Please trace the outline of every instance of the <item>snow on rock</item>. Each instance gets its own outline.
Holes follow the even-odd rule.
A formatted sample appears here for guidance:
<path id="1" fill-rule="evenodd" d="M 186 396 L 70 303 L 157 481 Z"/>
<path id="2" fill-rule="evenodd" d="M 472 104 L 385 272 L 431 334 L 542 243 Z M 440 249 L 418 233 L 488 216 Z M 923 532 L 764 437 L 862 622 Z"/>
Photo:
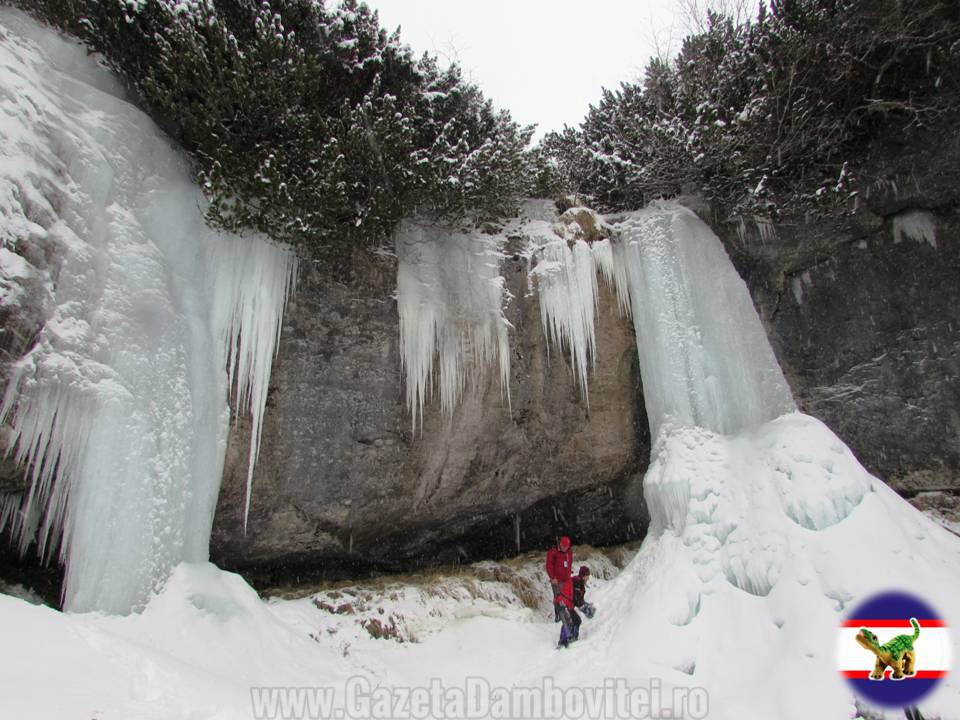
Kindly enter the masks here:
<path id="1" fill-rule="evenodd" d="M 256 455 L 267 386 L 284 304 L 296 275 L 295 255 L 256 236 L 238 237 L 216 233 L 206 226 L 187 162 L 144 114 L 123 100 L 119 86 L 77 45 L 12 9 L 0 10 L 0 96 L 4 153 L 13 160 L 0 169 L 0 206 L 4 215 L 4 250 L 25 259 L 19 264 L 4 255 L 4 278 L 28 275 L 26 257 L 54 254 L 59 266 L 47 269 L 51 309 L 31 351 L 15 365 L 0 412 L 13 426 L 17 442 L 16 457 L 32 474 L 22 510 L 11 517 L 23 551 L 37 534 L 41 551 L 51 557 L 62 534 L 61 555 L 67 562 L 65 601 L 68 609 L 125 612 L 142 607 L 178 562 L 205 560 L 222 467 L 229 416 L 228 393 L 236 387 L 238 409 L 252 412 L 251 472 Z"/>
<path id="2" fill-rule="evenodd" d="M 407 404 L 416 430 L 418 418 L 422 426 L 424 404 L 433 392 L 435 366 L 442 411 L 449 418 L 468 385 L 487 367 L 498 364 L 502 391 L 509 406 L 510 358 L 507 321 L 503 313 L 505 286 L 499 267 L 503 237 L 484 233 L 477 229 L 461 229 L 406 219 L 399 227 L 395 236 L 398 260 L 397 297 L 400 325 L 400 350 L 405 375 Z"/>

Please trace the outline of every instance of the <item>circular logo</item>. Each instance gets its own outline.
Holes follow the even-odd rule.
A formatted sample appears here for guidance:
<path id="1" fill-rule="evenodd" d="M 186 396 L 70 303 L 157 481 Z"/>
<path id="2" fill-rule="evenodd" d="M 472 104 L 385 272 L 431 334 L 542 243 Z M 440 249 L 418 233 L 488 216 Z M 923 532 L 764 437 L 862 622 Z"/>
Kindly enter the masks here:
<path id="1" fill-rule="evenodd" d="M 837 654 L 839 670 L 859 698 L 879 706 L 890 708 L 905 708 L 913 706 L 933 691 L 949 671 L 951 642 L 949 627 L 943 618 L 924 600 L 906 592 L 888 592 L 871 596 L 853 609 L 839 629 Z"/>

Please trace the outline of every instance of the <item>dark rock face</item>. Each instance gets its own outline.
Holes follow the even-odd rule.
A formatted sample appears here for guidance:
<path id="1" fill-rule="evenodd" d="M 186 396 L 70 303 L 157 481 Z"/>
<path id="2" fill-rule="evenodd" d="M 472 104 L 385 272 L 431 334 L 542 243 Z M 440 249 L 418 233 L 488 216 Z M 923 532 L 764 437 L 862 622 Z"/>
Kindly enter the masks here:
<path id="1" fill-rule="evenodd" d="M 275 363 L 247 533 L 242 526 L 248 430 L 242 422 L 231 434 L 211 548 L 213 561 L 269 582 L 284 574 L 335 573 L 398 569 L 500 556 L 548 546 L 560 531 L 571 533 L 579 543 L 611 544 L 640 536 L 645 526 L 644 509 L 630 483 L 648 464 L 649 445 L 632 324 L 618 315 L 615 300 L 604 286 L 597 328 L 598 359 L 591 378 L 589 410 L 578 392 L 568 361 L 556 347 L 547 348 L 536 296 L 527 297 L 527 270 L 523 261 L 504 260 L 502 271 L 514 298 L 506 311 L 511 325 L 511 413 L 495 372 L 487 374 L 465 395 L 451 419 L 441 417 L 438 402 L 428 402 L 422 430 L 414 432 L 405 404 L 399 352 L 399 328 L 394 293 L 396 268 L 391 258 L 356 257 L 352 266 L 333 275 L 317 270 L 305 271 L 297 296 L 286 315 L 278 359 Z"/>
<path id="2" fill-rule="evenodd" d="M 902 145 L 887 141 L 883 153 L 870 161 L 855 214 L 851 218 L 810 222 L 787 220 L 765 230 L 749 221 L 743 227 L 725 226 L 719 229 L 729 252 L 748 284 L 801 409 L 827 423 L 853 450 L 868 469 L 906 495 L 923 490 L 960 489 L 960 140 L 954 131 L 944 135 L 932 132 Z M 932 226 L 936 237 L 925 237 L 924 226 Z"/>
<path id="3" fill-rule="evenodd" d="M 8 454 L 12 441 L 12 430 L 6 426 L 0 426 L 0 496 L 10 493 L 18 493 L 24 491 L 27 485 L 27 476 L 23 469 L 16 464 L 13 457 Z"/>
<path id="4" fill-rule="evenodd" d="M 451 420 L 440 417 L 436 403 L 429 404 L 422 432 L 413 433 L 403 399 L 392 261 L 363 259 L 337 277 L 310 270 L 287 317 L 272 386 L 248 532 L 241 529 L 247 429 L 242 425 L 232 435 L 212 545 L 213 560 L 249 575 L 296 573 L 405 569 L 426 564 L 500 556 L 548 545 L 559 530 L 571 532 L 579 542 L 612 543 L 643 535 L 645 524 L 638 479 L 648 464 L 649 442 L 632 329 L 618 314 L 605 286 L 598 327 L 598 363 L 590 383 L 590 412 L 580 397 L 563 354 L 545 344 L 536 297 L 527 297 L 527 269 L 521 262 L 506 260 L 502 269 L 514 299 L 508 311 L 512 332 L 511 415 L 495 377 L 486 375 L 464 399 Z M 855 214 L 811 221 L 784 215 L 776 224 L 712 222 L 749 287 L 801 410 L 822 419 L 851 447 L 867 468 L 907 496 L 930 490 L 960 491 L 960 135 L 932 131 L 904 142 L 889 138 L 876 141 L 881 151 L 865 165 Z"/>

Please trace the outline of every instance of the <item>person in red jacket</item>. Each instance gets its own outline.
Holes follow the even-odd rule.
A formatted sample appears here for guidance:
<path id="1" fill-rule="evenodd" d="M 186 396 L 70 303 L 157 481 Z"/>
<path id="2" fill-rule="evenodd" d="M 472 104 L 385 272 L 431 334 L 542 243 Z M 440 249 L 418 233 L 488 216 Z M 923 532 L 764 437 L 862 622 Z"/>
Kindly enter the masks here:
<path id="1" fill-rule="evenodd" d="M 572 571 L 572 552 L 570 538 L 566 536 L 561 536 L 557 546 L 549 549 L 546 556 L 546 570 L 551 586 L 552 595 L 554 599 L 555 613 L 555 622 L 561 622 L 560 605 L 556 599 L 560 590 L 560 584 L 571 579 Z"/>

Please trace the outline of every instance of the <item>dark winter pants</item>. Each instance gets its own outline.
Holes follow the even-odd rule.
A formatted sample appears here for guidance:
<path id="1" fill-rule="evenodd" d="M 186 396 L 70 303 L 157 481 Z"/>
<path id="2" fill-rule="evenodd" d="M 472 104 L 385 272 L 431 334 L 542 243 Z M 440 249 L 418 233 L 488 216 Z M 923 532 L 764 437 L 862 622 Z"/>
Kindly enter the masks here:
<path id="1" fill-rule="evenodd" d="M 556 609 L 560 616 L 562 624 L 560 639 L 560 644 L 565 645 L 579 639 L 579 631 L 582 620 L 576 610 L 572 610 L 561 604 L 557 604 Z"/>

